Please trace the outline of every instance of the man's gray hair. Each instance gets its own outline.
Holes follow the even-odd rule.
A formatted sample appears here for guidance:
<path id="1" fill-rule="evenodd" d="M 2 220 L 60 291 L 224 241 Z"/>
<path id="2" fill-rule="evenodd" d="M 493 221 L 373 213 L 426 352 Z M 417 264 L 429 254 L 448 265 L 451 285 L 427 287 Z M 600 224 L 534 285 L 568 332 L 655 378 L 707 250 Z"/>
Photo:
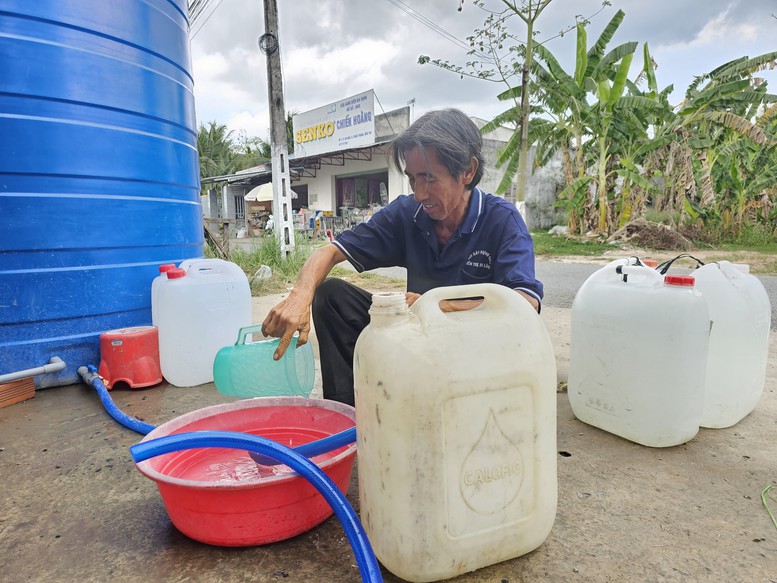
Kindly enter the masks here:
<path id="1" fill-rule="evenodd" d="M 483 176 L 484 166 L 482 151 L 482 139 L 479 129 L 471 119 L 459 110 L 455 109 L 431 110 L 419 118 L 404 132 L 393 141 L 392 148 L 393 163 L 400 172 L 404 171 L 406 153 L 416 146 L 422 153 L 427 147 L 434 147 L 437 151 L 439 160 L 448 170 L 453 178 L 458 178 L 462 171 L 469 169 L 472 157 L 476 158 L 478 166 L 472 181 L 466 185 L 468 189 L 474 188 Z"/>

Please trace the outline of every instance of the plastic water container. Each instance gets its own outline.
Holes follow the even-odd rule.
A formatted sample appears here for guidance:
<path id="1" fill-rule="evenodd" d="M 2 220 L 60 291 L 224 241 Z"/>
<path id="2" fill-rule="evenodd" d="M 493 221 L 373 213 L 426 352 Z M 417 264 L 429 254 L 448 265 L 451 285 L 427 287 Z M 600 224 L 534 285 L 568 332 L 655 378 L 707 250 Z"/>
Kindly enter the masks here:
<path id="1" fill-rule="evenodd" d="M 202 259 L 189 261 L 186 269 L 176 268 L 166 272 L 166 279 L 161 280 L 155 299 L 158 305 L 154 311 L 158 319 L 160 364 L 163 376 L 171 384 L 181 387 L 194 386 L 214 381 L 213 366 L 217 352 L 225 346 L 232 345 L 240 329 L 251 324 L 251 294 L 247 277 L 240 267 L 233 263 L 218 259 Z"/>
<path id="2" fill-rule="evenodd" d="M 226 395 L 243 398 L 282 396 L 299 396 L 308 397 L 313 389 L 315 368 L 314 357 L 310 343 L 297 347 L 297 336 L 292 337 L 291 342 L 283 357 L 277 361 L 272 358 L 280 342 L 280 338 L 253 340 L 254 334 L 261 338 L 261 325 L 241 328 L 235 345 L 221 348 L 216 355 L 213 370 L 215 385 L 219 392 Z"/>
<path id="3" fill-rule="evenodd" d="M 370 322 L 356 342 L 354 360 L 360 517 L 379 561 L 394 574 L 409 581 L 433 581 L 452 577 L 530 552 L 542 544 L 552 529 L 557 503 L 556 444 L 556 369 L 553 348 L 541 319 L 528 302 L 512 290 L 493 284 L 437 288 L 425 293 L 408 311 L 403 294 L 374 294 Z M 483 296 L 483 304 L 469 311 L 443 313 L 438 305 L 442 299 Z"/>
<path id="4" fill-rule="evenodd" d="M 152 280 L 151 290 L 152 320 L 152 325 L 156 326 L 158 319 L 157 311 L 159 305 L 157 297 L 159 288 L 163 281 L 167 279 L 167 271 L 175 268 L 176 267 L 174 263 L 167 263 L 159 266 L 159 275 Z"/>
<path id="5" fill-rule="evenodd" d="M 701 426 L 709 428 L 722 428 L 734 425 L 751 412 L 756 407 L 764 388 L 767 363 L 771 320 L 771 307 L 768 295 L 759 279 L 750 274 L 748 265 L 736 265 L 726 261 L 707 264 L 693 271 L 697 289 L 701 291 L 706 299 L 712 324 L 709 345 L 709 356 L 706 369 L 706 387 Z"/>
<path id="6" fill-rule="evenodd" d="M 612 262 L 590 276 L 577 293 L 572 308 L 570 359 L 568 395 L 573 412 L 579 420 L 643 445 L 654 447 L 667 447 L 687 442 L 698 433 L 702 416 L 710 327 L 707 305 L 701 293 L 693 287 L 694 277 L 663 275 L 649 267 L 634 265 L 627 258 Z"/>

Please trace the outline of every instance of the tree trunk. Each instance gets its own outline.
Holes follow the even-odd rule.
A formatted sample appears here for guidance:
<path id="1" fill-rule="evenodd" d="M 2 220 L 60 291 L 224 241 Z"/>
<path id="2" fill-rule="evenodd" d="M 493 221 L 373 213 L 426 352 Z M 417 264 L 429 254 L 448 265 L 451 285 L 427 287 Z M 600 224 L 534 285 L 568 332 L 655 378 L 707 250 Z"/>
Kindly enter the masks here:
<path id="1" fill-rule="evenodd" d="M 606 135 L 599 136 L 599 154 L 597 178 L 598 194 L 598 221 L 597 230 L 601 233 L 608 233 L 608 207 L 606 177 L 606 167 L 607 159 L 606 154 L 607 148 Z"/>

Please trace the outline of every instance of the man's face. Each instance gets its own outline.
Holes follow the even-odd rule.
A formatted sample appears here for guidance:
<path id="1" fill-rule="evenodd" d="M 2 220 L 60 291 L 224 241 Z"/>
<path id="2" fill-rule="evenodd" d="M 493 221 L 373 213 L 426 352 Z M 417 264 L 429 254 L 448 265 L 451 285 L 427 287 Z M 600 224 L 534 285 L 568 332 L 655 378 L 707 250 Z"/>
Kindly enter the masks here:
<path id="1" fill-rule="evenodd" d="M 463 216 L 468 198 L 466 185 L 471 182 L 474 171 L 473 167 L 459 174 L 458 178 L 454 178 L 444 165 L 440 163 L 436 148 L 430 146 L 421 151 L 418 147 L 414 147 L 404 152 L 405 164 L 405 173 L 408 177 L 415 199 L 423 205 L 423 209 L 432 220 L 458 219 Z"/>

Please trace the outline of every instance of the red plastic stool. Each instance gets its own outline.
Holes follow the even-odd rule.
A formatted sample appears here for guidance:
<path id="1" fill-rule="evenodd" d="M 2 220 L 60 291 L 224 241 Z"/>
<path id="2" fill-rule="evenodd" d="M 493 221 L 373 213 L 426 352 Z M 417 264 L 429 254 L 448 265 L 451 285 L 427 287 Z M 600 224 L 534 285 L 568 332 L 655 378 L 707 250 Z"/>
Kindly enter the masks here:
<path id="1" fill-rule="evenodd" d="M 131 388 L 141 388 L 150 386 L 160 383 L 163 379 L 161 371 L 159 357 L 158 330 L 156 326 L 137 326 L 109 331 L 100 335 L 100 344 L 101 360 L 98 373 L 103 378 L 108 389 L 112 388 L 116 382 L 122 381 L 127 383 Z"/>

